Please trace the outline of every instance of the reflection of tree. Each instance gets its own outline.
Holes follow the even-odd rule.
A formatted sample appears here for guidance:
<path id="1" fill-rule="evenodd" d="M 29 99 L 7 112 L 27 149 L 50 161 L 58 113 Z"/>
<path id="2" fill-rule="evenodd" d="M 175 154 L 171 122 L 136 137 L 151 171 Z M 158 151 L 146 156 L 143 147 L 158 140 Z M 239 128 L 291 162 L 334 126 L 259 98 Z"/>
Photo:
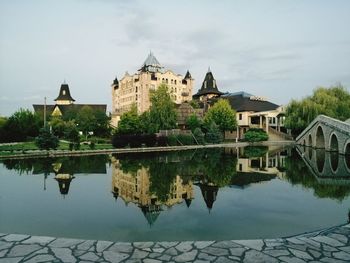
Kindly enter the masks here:
<path id="1" fill-rule="evenodd" d="M 261 157 L 265 155 L 268 151 L 268 147 L 266 146 L 248 146 L 244 148 L 244 157 L 248 158 L 252 158 Z"/>
<path id="2" fill-rule="evenodd" d="M 286 159 L 286 177 L 288 181 L 294 185 L 300 184 L 304 187 L 309 189 L 313 189 L 316 196 L 322 198 L 330 198 L 335 199 L 341 201 L 345 198 L 350 195 L 350 186 L 346 185 L 340 185 L 320 184 L 315 177 L 311 172 L 305 163 L 299 156 L 295 150 L 294 150 L 289 158 Z"/>

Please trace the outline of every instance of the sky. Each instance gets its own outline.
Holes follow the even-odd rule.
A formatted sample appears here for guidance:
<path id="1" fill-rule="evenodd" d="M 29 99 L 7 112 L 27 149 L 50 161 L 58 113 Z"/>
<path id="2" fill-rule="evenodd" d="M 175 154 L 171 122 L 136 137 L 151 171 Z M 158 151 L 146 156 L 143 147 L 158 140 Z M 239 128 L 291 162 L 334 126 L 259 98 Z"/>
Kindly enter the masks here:
<path id="1" fill-rule="evenodd" d="M 195 80 L 194 94 L 199 89 L 209 66 L 216 80 L 219 90 L 223 92 L 244 91 L 258 96 L 262 96 L 279 105 L 286 104 L 292 99 L 300 99 L 311 94 L 314 89 L 320 86 L 328 87 L 340 83 L 350 91 L 350 1 L 344 0 L 223 0 L 219 1 L 193 0 L 154 0 L 150 1 L 134 0 L 119 1 L 115 0 L 0 0 L 0 115 L 8 116 L 20 108 L 32 109 L 32 104 L 42 104 L 45 96 L 49 105 L 58 95 L 60 86 L 64 81 L 69 84 L 72 97 L 79 103 L 107 104 L 111 110 L 111 83 L 115 77 L 122 78 L 127 70 L 131 75 L 140 68 L 151 50 L 165 68 L 184 75 L 188 69 Z"/>

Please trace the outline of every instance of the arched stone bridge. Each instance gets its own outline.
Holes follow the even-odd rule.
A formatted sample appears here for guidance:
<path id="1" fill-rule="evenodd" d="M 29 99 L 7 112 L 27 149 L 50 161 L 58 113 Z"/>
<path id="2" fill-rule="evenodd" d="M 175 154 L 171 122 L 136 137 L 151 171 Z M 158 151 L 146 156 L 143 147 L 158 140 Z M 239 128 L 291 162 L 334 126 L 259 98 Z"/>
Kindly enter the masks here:
<path id="1" fill-rule="evenodd" d="M 323 115 L 318 115 L 309 125 L 296 139 L 297 144 L 311 147 L 319 149 L 324 149 L 330 152 L 337 152 L 347 156 L 344 156 L 350 158 L 350 123 L 340 121 Z"/>
<path id="2" fill-rule="evenodd" d="M 336 152 L 328 152 L 323 149 L 317 149 L 309 147 L 303 146 L 298 145 L 296 149 L 308 167 L 311 172 L 316 178 L 318 182 L 325 184 L 350 185 L 350 156 L 340 154 Z"/>

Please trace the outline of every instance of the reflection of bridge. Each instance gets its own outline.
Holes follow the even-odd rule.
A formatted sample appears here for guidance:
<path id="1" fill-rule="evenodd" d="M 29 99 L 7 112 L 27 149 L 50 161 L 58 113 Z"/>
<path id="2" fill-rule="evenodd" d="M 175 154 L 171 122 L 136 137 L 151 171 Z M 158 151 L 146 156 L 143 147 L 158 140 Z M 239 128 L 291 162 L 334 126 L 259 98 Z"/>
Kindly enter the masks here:
<path id="1" fill-rule="evenodd" d="M 327 151 L 337 152 L 343 154 L 350 155 L 350 123 L 340 121 L 323 115 L 320 115 L 312 121 L 309 125 L 296 139 L 298 144 L 326 150 Z"/>
<path id="2" fill-rule="evenodd" d="M 319 182 L 329 184 L 340 184 L 342 185 L 346 184 L 350 184 L 350 159 L 347 155 L 342 155 L 336 152 L 328 152 L 323 149 L 316 149 L 309 147 L 301 146 L 297 146 L 297 150 L 308 167 L 309 169 L 317 179 Z"/>

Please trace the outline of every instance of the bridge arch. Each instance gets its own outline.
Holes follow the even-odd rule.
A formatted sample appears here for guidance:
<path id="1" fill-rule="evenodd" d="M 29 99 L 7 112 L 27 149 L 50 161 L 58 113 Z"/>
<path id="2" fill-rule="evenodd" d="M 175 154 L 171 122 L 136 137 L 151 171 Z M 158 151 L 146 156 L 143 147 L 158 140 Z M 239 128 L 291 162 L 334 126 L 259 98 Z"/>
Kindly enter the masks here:
<path id="1" fill-rule="evenodd" d="M 326 154 L 324 150 L 319 149 L 317 150 L 316 151 L 316 163 L 317 169 L 320 175 L 321 174 L 322 174 L 324 170 L 325 164 L 325 162 Z"/>
<path id="2" fill-rule="evenodd" d="M 323 129 L 321 125 L 320 124 L 317 128 L 316 133 L 316 144 L 315 144 L 317 148 L 323 148 L 324 150 L 325 146 L 325 137 Z"/>
<path id="3" fill-rule="evenodd" d="M 329 145 L 329 149 L 330 151 L 339 152 L 339 144 L 338 137 L 335 132 L 332 132 L 330 136 Z"/>
<path id="4" fill-rule="evenodd" d="M 344 159 L 346 168 L 350 171 L 350 140 L 349 138 L 345 144 L 344 151 L 344 155 L 345 153 Z"/>
<path id="5" fill-rule="evenodd" d="M 338 152 L 331 152 L 329 155 L 329 160 L 331 169 L 333 173 L 336 173 L 338 169 L 339 165 L 339 156 Z"/>
<path id="6" fill-rule="evenodd" d="M 311 132 L 308 137 L 308 146 L 312 147 L 313 145 L 312 141 L 312 137 Z"/>

